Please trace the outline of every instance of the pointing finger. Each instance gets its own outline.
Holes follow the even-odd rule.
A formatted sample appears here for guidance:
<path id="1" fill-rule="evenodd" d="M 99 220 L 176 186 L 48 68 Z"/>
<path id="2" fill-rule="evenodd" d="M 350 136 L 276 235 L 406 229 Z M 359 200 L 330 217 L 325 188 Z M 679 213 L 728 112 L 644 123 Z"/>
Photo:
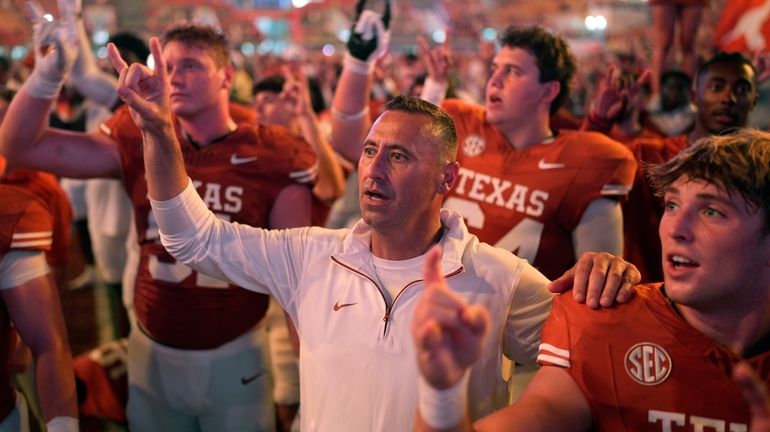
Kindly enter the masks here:
<path id="1" fill-rule="evenodd" d="M 427 56 L 430 55 L 430 48 L 427 41 L 424 36 L 420 35 L 417 36 L 417 41 L 420 51 L 423 56 Z"/>
<path id="2" fill-rule="evenodd" d="M 637 80 L 635 84 L 636 88 L 638 89 L 650 82 L 652 76 L 652 72 L 649 68 L 645 68 L 645 69 Z"/>
<path id="3" fill-rule="evenodd" d="M 162 49 L 160 41 L 157 37 L 152 37 L 149 42 L 150 50 L 153 58 L 154 64 L 154 73 L 161 81 L 165 83 L 168 74 L 167 69 L 166 61 L 162 54 Z"/>
<path id="4" fill-rule="evenodd" d="M 33 0 L 29 0 L 26 4 L 26 8 L 33 23 L 38 23 L 44 19 L 45 11 L 37 1 Z"/>
<path id="5" fill-rule="evenodd" d="M 745 361 L 737 363 L 733 371 L 733 378 L 739 385 L 750 410 L 754 422 L 767 422 L 770 418 L 770 398 L 765 387 L 762 382 L 751 367 Z"/>
<path id="6" fill-rule="evenodd" d="M 107 54 L 110 61 L 112 65 L 116 72 L 120 75 L 124 73 L 128 69 L 128 65 L 122 57 L 115 44 L 110 42 L 107 46 Z"/>
<path id="7" fill-rule="evenodd" d="M 446 285 L 441 271 L 441 261 L 442 249 L 438 244 L 429 250 L 426 257 L 424 265 L 424 277 L 426 288 L 442 289 Z"/>

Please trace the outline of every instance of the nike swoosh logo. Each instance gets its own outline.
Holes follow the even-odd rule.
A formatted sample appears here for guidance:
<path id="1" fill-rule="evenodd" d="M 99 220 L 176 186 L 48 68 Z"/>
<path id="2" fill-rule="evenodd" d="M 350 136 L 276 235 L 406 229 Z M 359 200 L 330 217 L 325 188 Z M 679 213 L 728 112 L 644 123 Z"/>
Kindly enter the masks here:
<path id="1" fill-rule="evenodd" d="M 242 385 L 247 385 L 262 375 L 263 375 L 263 372 L 260 372 L 255 375 L 247 378 L 241 377 L 241 381 Z"/>
<path id="2" fill-rule="evenodd" d="M 230 162 L 233 165 L 238 165 L 247 163 L 252 162 L 257 160 L 257 156 L 249 157 L 239 157 L 235 154 L 234 153 L 231 157 Z"/>
<path id="3" fill-rule="evenodd" d="M 336 302 L 333 308 L 334 311 L 338 311 L 343 308 L 346 307 L 352 306 L 357 304 L 358 303 L 353 303 L 339 304 L 339 302 Z"/>
<path id="4" fill-rule="evenodd" d="M 545 159 L 541 159 L 538 163 L 538 168 L 542 170 L 555 169 L 560 168 L 564 168 L 566 164 L 562 163 L 550 163 L 545 161 Z"/>

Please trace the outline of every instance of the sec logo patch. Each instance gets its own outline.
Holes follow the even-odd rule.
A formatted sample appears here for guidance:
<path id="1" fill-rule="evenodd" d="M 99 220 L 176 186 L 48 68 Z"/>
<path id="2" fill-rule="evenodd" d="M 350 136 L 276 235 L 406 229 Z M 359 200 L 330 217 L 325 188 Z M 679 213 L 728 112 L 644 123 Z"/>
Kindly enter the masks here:
<path id="1" fill-rule="evenodd" d="M 642 342 L 633 346 L 626 352 L 624 362 L 625 368 L 630 377 L 635 381 L 640 384 L 648 386 L 652 386 L 660 384 L 668 378 L 672 368 L 672 362 L 668 353 L 659 345 L 647 342 Z"/>
<path id="2" fill-rule="evenodd" d="M 463 143 L 462 148 L 464 155 L 471 157 L 478 156 L 484 151 L 485 147 L 485 140 L 481 137 L 477 135 L 471 135 L 466 137 Z"/>

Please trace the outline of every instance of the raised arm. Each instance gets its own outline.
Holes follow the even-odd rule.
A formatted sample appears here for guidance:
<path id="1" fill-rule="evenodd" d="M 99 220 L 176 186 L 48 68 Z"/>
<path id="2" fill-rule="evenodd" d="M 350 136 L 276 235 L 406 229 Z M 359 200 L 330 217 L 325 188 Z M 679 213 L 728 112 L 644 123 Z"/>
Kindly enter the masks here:
<path id="1" fill-rule="evenodd" d="M 349 161 L 356 162 L 360 156 L 362 143 L 371 124 L 369 108 L 371 85 L 371 74 L 376 60 L 387 52 L 389 40 L 390 0 L 386 0 L 383 15 L 364 8 L 366 0 L 359 0 L 356 7 L 356 16 L 347 45 L 348 51 L 345 55 L 343 69 L 335 91 L 331 106 L 332 136 L 330 140 L 335 150 Z"/>
<path id="2" fill-rule="evenodd" d="M 440 105 L 445 98 L 448 87 L 448 73 L 453 61 L 450 38 L 447 31 L 447 36 L 444 42 L 435 48 L 431 49 L 426 39 L 422 36 L 418 36 L 417 40 L 420 50 L 421 56 L 428 72 L 420 97 L 423 99 L 436 105 Z"/>
<path id="3" fill-rule="evenodd" d="M 75 133 L 48 128 L 48 120 L 51 104 L 57 96 L 74 60 L 76 42 L 73 35 L 66 30 L 68 26 L 54 20 L 45 20 L 43 10 L 35 2 L 30 2 L 29 7 L 33 20 L 33 36 L 36 61 L 33 71 L 11 103 L 0 128 L 0 153 L 8 159 L 9 165 L 38 169 L 69 177 L 120 177 L 120 161 L 117 147 L 111 139 L 101 133 L 89 134 Z M 62 21 L 73 20 L 72 16 L 63 16 Z"/>
<path id="4" fill-rule="evenodd" d="M 301 130 L 302 135 L 305 140 L 313 149 L 318 159 L 318 174 L 317 181 L 313 189 L 313 194 L 320 200 L 329 204 L 344 194 L 345 184 L 344 173 L 335 153 L 326 137 L 321 133 L 316 115 L 312 108 L 310 93 L 307 78 L 301 68 L 284 66 L 283 74 L 286 79 L 280 97 L 290 101 L 294 107 L 294 114 Z"/>
<path id="5" fill-rule="evenodd" d="M 608 134 L 612 131 L 613 126 L 617 123 L 629 104 L 639 95 L 645 85 L 650 79 L 651 73 L 649 69 L 643 71 L 636 81 L 632 81 L 625 77 L 616 65 L 610 65 L 605 74 L 599 81 L 589 108 L 589 112 L 582 124 L 581 130 L 590 130 Z"/>
<path id="6" fill-rule="evenodd" d="M 71 77 L 74 85 L 78 92 L 106 108 L 114 108 L 119 100 L 116 90 L 116 77 L 100 69 L 94 56 L 81 14 L 81 0 L 59 0 L 59 4 L 68 3 L 75 11 L 75 20 L 69 21 L 76 27 L 71 31 L 76 34 L 78 46 L 77 56 L 73 66 Z"/>

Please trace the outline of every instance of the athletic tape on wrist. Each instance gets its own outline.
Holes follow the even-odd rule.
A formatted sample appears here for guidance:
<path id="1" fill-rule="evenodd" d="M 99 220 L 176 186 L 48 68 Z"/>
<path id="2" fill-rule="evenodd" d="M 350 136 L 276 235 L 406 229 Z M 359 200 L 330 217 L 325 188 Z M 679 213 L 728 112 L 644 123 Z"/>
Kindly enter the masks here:
<path id="1" fill-rule="evenodd" d="M 469 377 L 469 370 L 466 371 L 461 380 L 456 384 L 449 388 L 441 390 L 436 389 L 429 384 L 421 374 L 418 383 L 418 406 L 422 417 L 425 423 L 435 429 L 447 429 L 457 425 L 464 419 L 467 402 L 467 392 Z"/>
<path id="2" fill-rule="evenodd" d="M 438 81 L 428 77 L 425 81 L 421 93 L 421 99 L 422 99 L 435 105 L 440 105 L 445 98 L 448 87 L 448 83 L 445 81 Z"/>
<path id="3" fill-rule="evenodd" d="M 35 98 L 46 99 L 55 99 L 58 95 L 63 85 L 63 80 L 56 81 L 52 81 L 44 76 L 40 73 L 35 73 L 34 70 L 27 80 L 24 85 L 28 93 Z"/>
<path id="4" fill-rule="evenodd" d="M 66 416 L 57 416 L 52 419 L 46 424 L 47 432 L 79 432 L 79 422 L 77 418 L 70 417 Z"/>
<path id="5" fill-rule="evenodd" d="M 369 75 L 374 69 L 374 61 L 369 62 L 363 61 L 357 58 L 353 57 L 350 53 L 346 53 L 344 57 L 343 64 L 343 68 L 347 69 L 357 74 L 362 75 Z"/>
<path id="6" fill-rule="evenodd" d="M 344 113 L 337 110 L 333 105 L 330 110 L 332 115 L 337 119 L 345 121 L 359 120 L 369 113 L 369 107 L 367 106 L 359 112 L 351 114 Z"/>

